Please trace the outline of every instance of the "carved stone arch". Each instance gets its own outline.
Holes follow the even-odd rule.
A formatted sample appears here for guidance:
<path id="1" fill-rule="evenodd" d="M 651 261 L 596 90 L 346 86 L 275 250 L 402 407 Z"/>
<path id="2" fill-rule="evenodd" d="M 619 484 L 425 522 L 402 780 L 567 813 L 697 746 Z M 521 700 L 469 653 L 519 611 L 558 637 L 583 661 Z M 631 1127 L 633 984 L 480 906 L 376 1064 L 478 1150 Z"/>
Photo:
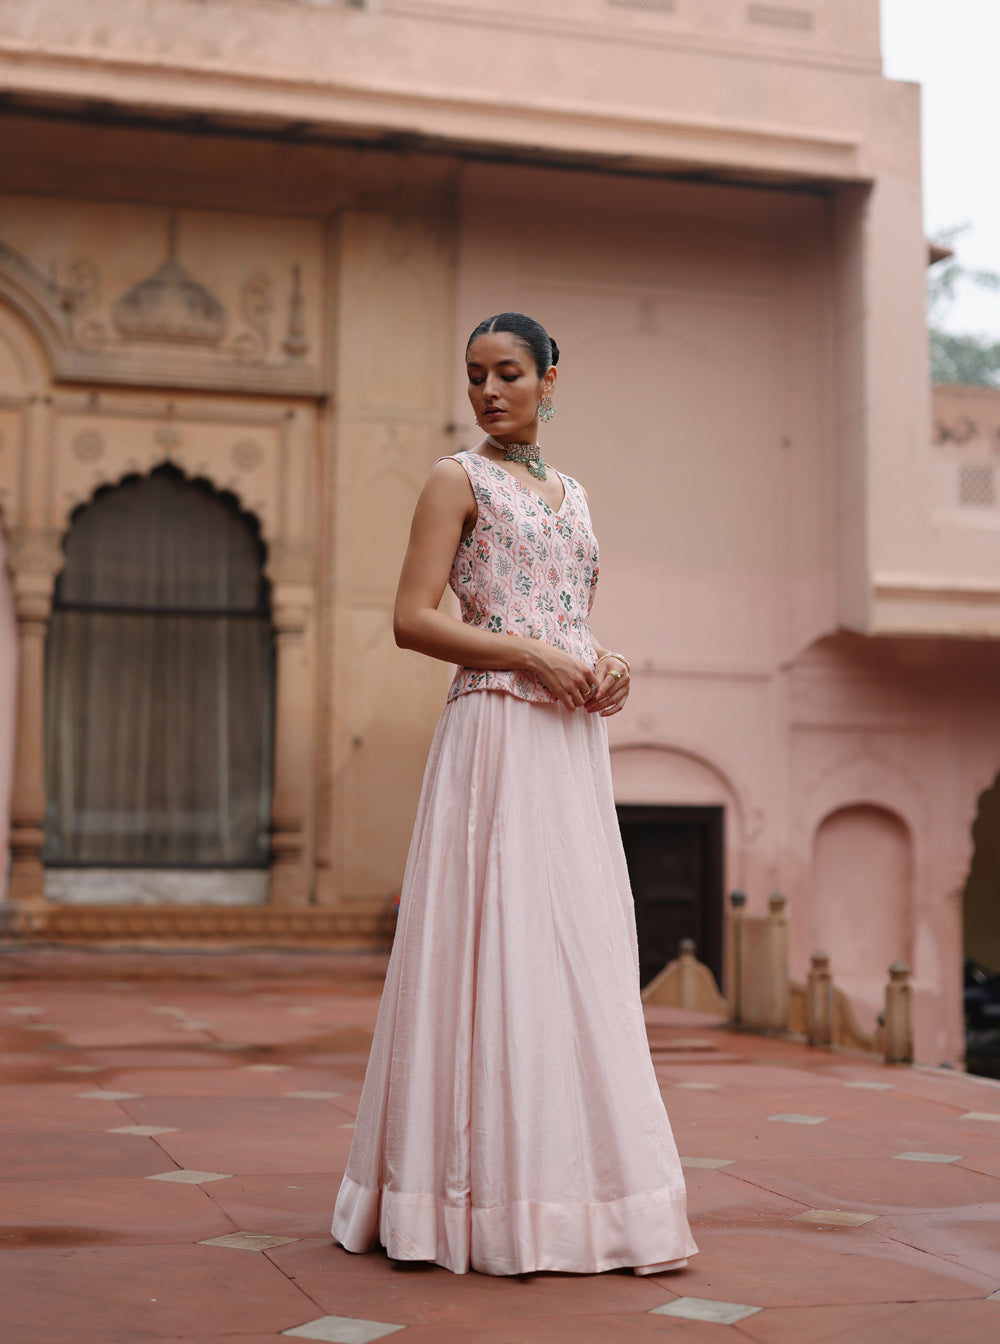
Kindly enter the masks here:
<path id="1" fill-rule="evenodd" d="M 55 503 L 54 525 L 63 538 L 69 532 L 74 518 L 100 495 L 131 479 L 145 477 L 164 467 L 175 469 L 192 485 L 205 485 L 221 497 L 231 499 L 240 515 L 246 518 L 258 533 L 266 551 L 265 568 L 271 578 L 272 552 L 280 549 L 282 543 L 277 531 L 278 523 L 262 511 L 239 479 L 216 470 L 213 463 L 197 462 L 181 448 L 173 448 L 166 452 L 154 439 L 146 445 L 136 444 L 131 454 L 129 464 L 107 471 L 96 469 L 85 489 L 78 492 L 60 491 Z"/>
<path id="2" fill-rule="evenodd" d="M 206 488 L 223 503 L 232 507 L 240 519 L 255 535 L 261 547 L 261 570 L 268 582 L 272 581 L 271 566 L 271 549 L 280 544 L 269 532 L 265 519 L 228 480 L 224 483 L 214 479 L 210 469 L 203 468 L 195 473 L 190 472 L 179 462 L 170 456 L 163 456 L 162 451 L 149 453 L 149 464 L 141 463 L 139 469 L 131 468 L 120 472 L 109 478 L 96 480 L 87 496 L 79 500 L 64 496 L 58 521 L 60 536 L 60 551 L 64 554 L 66 541 L 76 520 L 96 502 L 126 483 L 149 477 L 161 469 L 168 469 L 174 472 L 187 484 L 197 488 Z"/>
<path id="3" fill-rule="evenodd" d="M 0 391 L 6 397 L 13 395 L 27 397 L 43 394 L 51 383 L 52 367 L 48 351 L 36 325 L 28 314 L 18 307 L 0 287 Z"/>
<path id="4" fill-rule="evenodd" d="M 72 308 L 72 299 L 68 292 L 51 283 L 30 261 L 8 245 L 0 241 L 0 300 L 16 312 L 30 330 L 43 351 L 50 370 L 57 376 L 61 373 L 73 343 L 70 315 Z"/>

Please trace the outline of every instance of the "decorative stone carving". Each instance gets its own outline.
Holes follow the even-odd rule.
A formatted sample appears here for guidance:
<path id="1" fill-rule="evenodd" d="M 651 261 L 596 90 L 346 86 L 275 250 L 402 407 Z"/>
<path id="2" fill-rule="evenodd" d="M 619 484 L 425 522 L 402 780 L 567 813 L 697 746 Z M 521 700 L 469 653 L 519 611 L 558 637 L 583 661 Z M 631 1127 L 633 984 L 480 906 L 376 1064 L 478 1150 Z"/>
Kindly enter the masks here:
<path id="1" fill-rule="evenodd" d="M 70 264 L 70 284 L 64 288 L 70 299 L 75 314 L 81 314 L 92 310 L 100 305 L 101 295 L 101 277 L 99 268 L 96 263 L 87 258 L 79 258 Z"/>
<path id="2" fill-rule="evenodd" d="M 951 444 L 962 446 L 976 439 L 980 433 L 979 426 L 967 415 L 963 415 L 956 421 L 948 423 L 940 419 L 936 420 L 934 426 L 934 443 L 940 446 Z"/>
<path id="3" fill-rule="evenodd" d="M 181 444 L 181 431 L 172 423 L 165 423 L 157 426 L 154 432 L 154 439 L 158 447 L 164 450 L 168 455 Z"/>
<path id="4" fill-rule="evenodd" d="M 232 450 L 233 461 L 240 470 L 247 471 L 251 470 L 259 465 L 263 458 L 263 450 L 257 442 L 251 439 L 243 439 L 236 443 Z"/>
<path id="5" fill-rule="evenodd" d="M 192 278 L 177 259 L 177 220 L 171 220 L 168 244 L 168 258 L 153 275 L 137 283 L 113 304 L 112 311 L 116 327 L 125 339 L 139 341 L 163 341 L 214 345 L 221 341 L 226 329 L 225 313 L 221 304 L 209 290 Z"/>
<path id="6" fill-rule="evenodd" d="M 8 565 L 15 574 L 27 574 L 54 575 L 62 568 L 64 559 L 61 544 L 62 534 L 59 528 L 40 528 L 14 527 L 10 532 L 8 552 Z"/>
<path id="7" fill-rule="evenodd" d="M 304 310 L 304 298 L 301 286 L 301 266 L 297 264 L 292 267 L 292 287 L 289 302 L 288 324 L 285 338 L 283 342 L 283 349 L 290 358 L 299 359 L 305 356 L 309 348 L 309 343 L 305 335 Z"/>
<path id="8" fill-rule="evenodd" d="M 89 430 L 80 432 L 73 441 L 72 450 L 75 456 L 81 461 L 90 463 L 99 460 L 105 451 L 105 445 L 102 436 L 96 431 Z"/>
<path id="9" fill-rule="evenodd" d="M 266 568 L 269 577 L 273 583 L 300 585 L 312 583 L 314 562 L 312 548 L 307 542 L 278 539 L 270 543 Z"/>
<path id="10" fill-rule="evenodd" d="M 238 359 L 249 362 L 264 359 L 270 346 L 270 328 L 268 319 L 274 307 L 271 280 L 265 273 L 257 271 L 251 274 L 244 282 L 241 294 L 241 307 L 242 313 L 251 330 L 240 333 L 233 344 L 233 351 Z"/>
<path id="11" fill-rule="evenodd" d="M 54 271 L 47 275 L 12 246 L 0 241 L 0 297 L 22 313 L 41 342 L 57 382 L 111 384 L 119 386 L 189 388 L 313 397 L 324 389 L 320 372 L 294 353 L 304 336 L 291 322 L 292 359 L 266 361 L 263 337 L 256 331 L 244 331 L 239 342 L 222 343 L 226 328 L 226 311 L 216 297 L 187 273 L 177 259 L 175 231 L 172 227 L 167 260 L 157 272 L 118 298 L 107 315 L 103 303 L 103 284 L 95 264 L 85 258 L 71 263 L 69 285 L 61 285 Z M 253 299 L 253 314 L 261 318 L 259 295 Z M 248 380 L 246 362 L 254 359 L 253 380 Z"/>

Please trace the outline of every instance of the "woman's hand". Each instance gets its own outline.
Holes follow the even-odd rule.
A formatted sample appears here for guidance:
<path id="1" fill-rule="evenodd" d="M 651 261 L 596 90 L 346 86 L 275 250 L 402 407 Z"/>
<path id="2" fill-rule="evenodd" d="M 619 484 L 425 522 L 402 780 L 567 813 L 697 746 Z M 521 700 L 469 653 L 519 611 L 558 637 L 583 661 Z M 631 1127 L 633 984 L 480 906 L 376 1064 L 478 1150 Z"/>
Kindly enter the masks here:
<path id="1" fill-rule="evenodd" d="M 563 706 L 571 711 L 585 706 L 590 707 L 590 702 L 598 687 L 598 675 L 589 666 L 556 647 L 532 640 L 525 643 L 526 648 L 530 648 L 533 655 L 531 669 L 542 684 L 555 695 Z"/>
<path id="2" fill-rule="evenodd" d="M 601 660 L 593 672 L 591 679 L 597 685 L 594 693 L 587 701 L 586 708 L 589 713 L 599 713 L 603 718 L 621 711 L 627 702 L 630 690 L 630 676 L 628 667 L 622 660 L 612 656 Z"/>

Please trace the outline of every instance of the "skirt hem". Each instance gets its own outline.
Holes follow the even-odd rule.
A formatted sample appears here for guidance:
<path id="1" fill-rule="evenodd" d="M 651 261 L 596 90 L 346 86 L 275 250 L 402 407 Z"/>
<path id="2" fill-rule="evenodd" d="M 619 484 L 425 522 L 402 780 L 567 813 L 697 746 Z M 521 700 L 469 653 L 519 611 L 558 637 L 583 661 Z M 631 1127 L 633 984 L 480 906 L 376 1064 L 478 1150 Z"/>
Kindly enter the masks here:
<path id="1" fill-rule="evenodd" d="M 604 1203 L 542 1203 L 524 1200 L 506 1206 L 479 1208 L 449 1204 L 433 1195 L 368 1190 L 345 1176 L 331 1227 L 335 1241 L 350 1253 L 366 1253 L 381 1245 L 392 1260 L 432 1262 L 459 1274 L 472 1270 L 498 1276 L 547 1271 L 592 1274 L 625 1267 L 647 1275 L 677 1268 L 698 1250 L 687 1228 L 685 1191 L 672 1187 L 627 1196 Z"/>

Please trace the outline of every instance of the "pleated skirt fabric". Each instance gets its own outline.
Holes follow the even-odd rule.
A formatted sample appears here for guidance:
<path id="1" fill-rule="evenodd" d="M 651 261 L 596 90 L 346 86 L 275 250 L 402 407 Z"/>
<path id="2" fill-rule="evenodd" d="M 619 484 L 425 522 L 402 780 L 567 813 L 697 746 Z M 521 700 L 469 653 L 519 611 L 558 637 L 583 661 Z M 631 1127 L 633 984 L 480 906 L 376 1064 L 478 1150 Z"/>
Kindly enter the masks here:
<path id="1" fill-rule="evenodd" d="M 670 1265 L 696 1252 L 687 1221 L 683 1174 L 649 1055 L 640 1000 L 634 910 L 614 806 L 605 721 L 596 716 L 487 691 L 464 694 L 446 707 L 432 744 L 405 874 L 400 912 L 347 1169 L 336 1203 L 332 1236 L 349 1251 L 364 1252 L 381 1244 L 394 1259 L 433 1261 L 453 1271 L 509 1275 L 542 1270 L 590 1273 L 626 1266 Z"/>

